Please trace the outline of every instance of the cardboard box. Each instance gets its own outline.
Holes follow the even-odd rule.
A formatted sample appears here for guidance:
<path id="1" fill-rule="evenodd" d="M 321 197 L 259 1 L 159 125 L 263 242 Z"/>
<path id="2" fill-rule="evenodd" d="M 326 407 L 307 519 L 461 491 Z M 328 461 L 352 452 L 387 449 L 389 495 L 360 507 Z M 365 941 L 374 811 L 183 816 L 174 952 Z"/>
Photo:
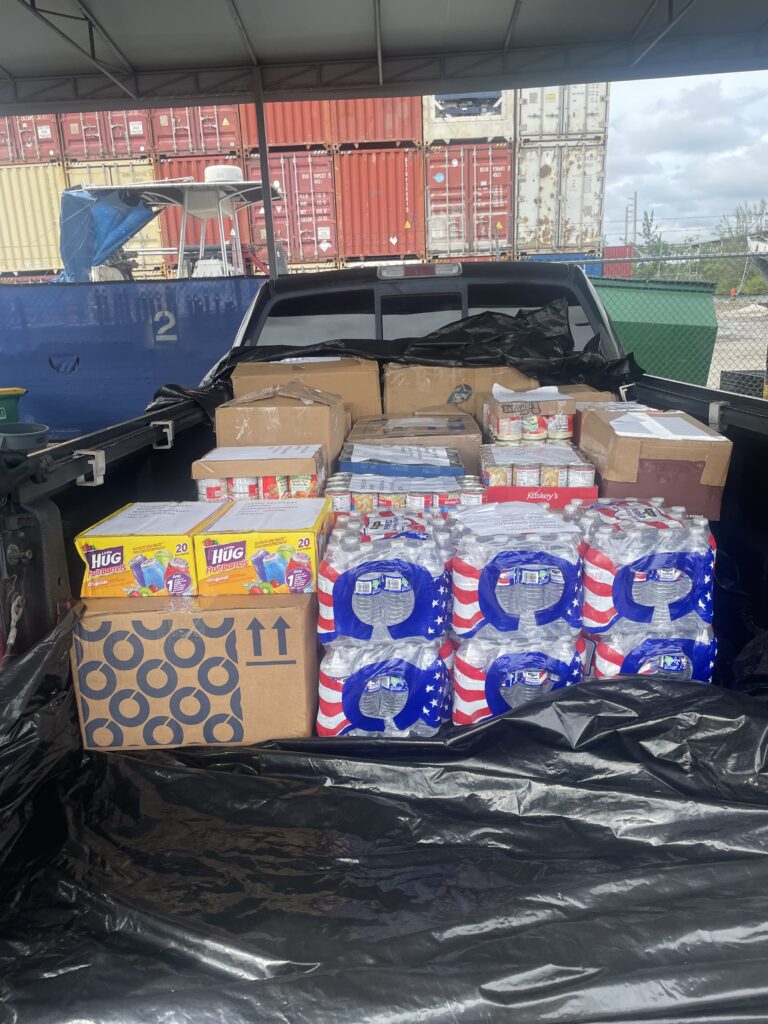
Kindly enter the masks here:
<path id="1" fill-rule="evenodd" d="M 317 572 L 332 525 L 332 508 L 330 500 L 322 498 L 297 500 L 237 501 L 229 504 L 218 517 L 195 534 L 193 539 L 199 591 L 201 595 L 227 595 L 302 593 L 314 592 L 317 588 Z"/>
<path id="2" fill-rule="evenodd" d="M 711 520 L 719 519 L 722 495 L 731 455 L 732 443 L 720 434 L 684 413 L 604 411 L 596 408 L 585 412 L 582 424 L 580 447 L 597 466 L 600 477 L 600 494 L 607 497 L 635 496 L 641 498 L 664 497 L 668 504 L 685 506 L 689 513 L 702 515 Z"/>
<path id="3" fill-rule="evenodd" d="M 272 444 L 323 444 L 326 464 L 331 469 L 343 444 L 347 431 L 347 420 L 343 401 L 338 395 L 320 391 L 299 383 L 277 384 L 219 406 L 216 410 L 216 430 L 217 444 L 221 447 Z"/>
<path id="4" fill-rule="evenodd" d="M 317 497 L 325 483 L 326 475 L 324 451 L 322 445 L 275 445 L 265 446 L 222 447 L 214 449 L 192 464 L 192 479 L 201 481 L 239 479 L 266 481 L 270 480 L 275 490 L 274 494 L 259 493 L 253 497 Z M 285 493 L 280 493 L 280 488 L 284 488 Z"/>
<path id="5" fill-rule="evenodd" d="M 558 431 L 554 436 L 550 430 L 549 436 L 564 437 L 572 437 L 573 425 L 573 417 L 576 406 L 574 398 L 561 392 L 558 388 L 542 388 L 527 392 L 521 392 L 518 397 L 512 392 L 495 385 L 492 392 L 486 399 L 482 418 L 484 426 L 493 437 L 516 439 L 518 434 L 527 429 L 524 422 L 527 417 L 537 417 L 542 425 L 543 438 L 548 437 L 547 428 L 544 418 L 558 417 Z M 517 434 L 511 428 L 517 424 Z"/>
<path id="6" fill-rule="evenodd" d="M 88 602 L 83 619 L 76 625 L 72 654 L 72 667 L 84 746 L 88 749 L 121 749 L 256 743 L 267 739 L 310 736 L 313 728 L 317 697 L 316 597 L 312 595 L 285 595 L 269 597 L 168 599 L 117 599 Z"/>
<path id="7" fill-rule="evenodd" d="M 450 414 L 426 412 L 403 417 L 374 417 L 360 419 L 348 436 L 348 441 L 368 444 L 444 446 L 456 449 L 467 472 L 478 475 L 480 468 L 479 451 L 482 438 L 481 432 L 475 420 L 467 414 L 455 413 Z"/>
<path id="8" fill-rule="evenodd" d="M 75 537 L 76 549 L 86 566 L 80 594 L 85 598 L 111 598 L 131 596 L 189 596 L 197 593 L 197 578 L 191 537 L 196 528 L 214 518 L 228 503 L 197 502 L 133 503 L 125 506 Z"/>
<path id="9" fill-rule="evenodd" d="M 497 382 L 514 391 L 524 391 L 538 386 L 538 381 L 511 367 L 504 366 L 490 367 L 453 367 L 389 363 L 384 365 L 384 413 L 390 415 L 409 413 L 440 405 L 450 405 L 453 411 L 469 413 L 480 423 L 482 415 L 483 399 Z"/>
<path id="10" fill-rule="evenodd" d="M 280 362 L 241 362 L 235 368 L 232 375 L 234 398 L 241 398 L 256 390 L 272 385 L 299 382 L 321 390 L 340 395 L 354 422 L 362 416 L 381 415 L 382 408 L 378 361 L 356 357 L 309 357 Z"/>

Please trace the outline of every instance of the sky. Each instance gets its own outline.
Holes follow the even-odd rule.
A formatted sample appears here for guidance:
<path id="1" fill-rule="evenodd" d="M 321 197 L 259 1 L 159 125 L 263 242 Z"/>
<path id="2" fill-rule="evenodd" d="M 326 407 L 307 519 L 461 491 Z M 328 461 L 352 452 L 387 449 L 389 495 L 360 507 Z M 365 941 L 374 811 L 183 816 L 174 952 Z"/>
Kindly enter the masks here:
<path id="1" fill-rule="evenodd" d="M 623 240 L 625 208 L 634 191 L 638 193 L 638 231 L 644 210 L 652 211 L 663 236 L 671 242 L 682 241 L 689 235 L 714 239 L 721 214 L 731 212 L 738 203 L 768 198 L 768 71 L 729 74 L 611 84 L 606 180 L 605 233 L 609 244 Z"/>

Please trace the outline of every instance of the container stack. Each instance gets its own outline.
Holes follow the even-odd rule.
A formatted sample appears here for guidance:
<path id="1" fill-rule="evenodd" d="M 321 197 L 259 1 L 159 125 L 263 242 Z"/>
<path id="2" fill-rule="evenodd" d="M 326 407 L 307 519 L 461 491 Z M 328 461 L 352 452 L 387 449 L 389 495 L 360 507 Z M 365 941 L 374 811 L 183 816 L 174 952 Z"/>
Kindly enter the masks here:
<path id="1" fill-rule="evenodd" d="M 392 261 L 520 258 L 581 260 L 601 250 L 608 87 L 606 83 L 471 94 L 267 104 L 265 109 L 270 178 L 284 197 L 273 206 L 275 233 L 289 267 L 306 270 Z M 0 118 L 0 215 L 8 227 L 0 259 L 0 272 L 48 275 L 60 267 L 58 211 L 61 190 L 83 184 L 119 184 L 165 178 L 205 179 L 206 169 L 216 164 L 236 168 L 246 180 L 262 180 L 254 104 L 219 105 Z M 167 209 L 128 245 L 137 278 L 175 272 L 182 212 Z M 239 214 L 237 226 L 245 271 L 263 271 L 267 257 L 264 209 L 256 206 Z M 201 248 L 201 221 L 189 218 L 184 249 L 194 259 L 221 253 L 218 218 L 209 219 Z M 234 268 L 239 269 L 233 223 L 226 219 L 225 238 Z M 593 275 L 601 268 L 598 260 L 585 266 Z"/>

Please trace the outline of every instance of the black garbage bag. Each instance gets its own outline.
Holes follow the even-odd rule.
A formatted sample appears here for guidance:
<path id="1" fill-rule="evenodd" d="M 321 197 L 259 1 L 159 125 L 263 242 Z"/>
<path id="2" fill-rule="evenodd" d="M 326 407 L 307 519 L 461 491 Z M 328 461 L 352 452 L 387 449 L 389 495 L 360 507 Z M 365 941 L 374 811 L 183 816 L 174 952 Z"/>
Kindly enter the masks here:
<path id="1" fill-rule="evenodd" d="M 205 378 L 198 389 L 167 384 L 156 393 L 147 411 L 157 411 L 182 398 L 196 400 L 212 418 L 216 406 L 232 398 L 231 375 L 237 363 L 339 355 L 350 355 L 383 361 L 417 364 L 476 367 L 505 365 L 513 367 L 545 384 L 583 384 L 614 391 L 639 379 L 643 372 L 631 354 L 616 360 L 607 360 L 599 351 L 599 340 L 596 336 L 579 352 L 575 351 L 569 325 L 567 300 L 559 299 L 544 307 L 530 311 L 521 310 L 514 316 L 488 311 L 450 323 L 423 337 L 390 340 L 342 339 L 303 346 L 245 346 L 232 349 Z"/>
<path id="2" fill-rule="evenodd" d="M 11 713 L 1 719 L 0 752 L 6 772 L 0 811 L 4 847 L 27 867 L 4 862 L 3 882 L 9 887 L 0 926 L 1 1019 L 23 1024 L 199 1024 L 289 1021 L 293 1024 L 389 1024 L 393 1021 L 474 1022 L 695 1022 L 709 1024 L 763 1021 L 768 1003 L 768 779 L 768 708 L 742 694 L 673 679 L 639 677 L 577 686 L 482 727 L 413 745 L 314 740 L 247 748 L 96 754 L 82 757 L 72 736 L 72 701 L 56 681 L 67 628 L 61 628 L 19 669 L 29 683 Z M 2 700 L 14 700 L 3 681 Z"/>

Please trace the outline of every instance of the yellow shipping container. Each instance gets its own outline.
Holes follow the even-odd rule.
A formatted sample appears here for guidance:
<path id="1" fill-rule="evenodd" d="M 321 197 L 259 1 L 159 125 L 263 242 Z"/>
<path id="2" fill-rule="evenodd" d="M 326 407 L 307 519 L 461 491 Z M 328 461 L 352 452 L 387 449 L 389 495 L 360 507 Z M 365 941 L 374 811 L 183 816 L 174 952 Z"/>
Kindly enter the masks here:
<path id="1" fill-rule="evenodd" d="M 0 166 L 0 272 L 58 270 L 62 265 L 59 249 L 59 217 L 61 192 L 66 186 L 63 166 L 55 163 Z"/>
<path id="2" fill-rule="evenodd" d="M 155 179 L 154 167 L 149 160 L 110 160 L 86 161 L 70 164 L 66 166 L 67 187 L 71 188 L 83 185 L 122 185 L 148 182 Z M 159 217 L 156 217 L 138 234 L 129 240 L 125 248 L 132 253 L 136 253 L 137 267 L 133 270 L 136 277 L 164 275 L 164 261 L 162 255 L 140 254 L 142 249 L 158 249 L 162 247 L 162 242 Z"/>

